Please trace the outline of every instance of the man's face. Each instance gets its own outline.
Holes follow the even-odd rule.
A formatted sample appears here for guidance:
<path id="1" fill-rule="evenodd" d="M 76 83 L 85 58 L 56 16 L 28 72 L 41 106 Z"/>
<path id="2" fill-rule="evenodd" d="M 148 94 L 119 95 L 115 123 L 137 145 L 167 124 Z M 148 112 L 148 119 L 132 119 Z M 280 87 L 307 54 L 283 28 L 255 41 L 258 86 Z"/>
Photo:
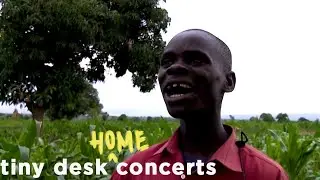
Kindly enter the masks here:
<path id="1" fill-rule="evenodd" d="M 201 110 L 208 110 L 215 111 L 214 106 L 222 100 L 222 99 L 226 78 L 221 61 L 223 59 L 220 53 L 217 52 L 218 45 L 217 41 L 207 34 L 203 32 L 195 31 L 188 31 L 179 34 L 171 40 L 165 49 L 161 60 L 161 64 L 158 75 L 159 82 L 163 97 L 170 115 L 176 118 L 184 118 Z"/>

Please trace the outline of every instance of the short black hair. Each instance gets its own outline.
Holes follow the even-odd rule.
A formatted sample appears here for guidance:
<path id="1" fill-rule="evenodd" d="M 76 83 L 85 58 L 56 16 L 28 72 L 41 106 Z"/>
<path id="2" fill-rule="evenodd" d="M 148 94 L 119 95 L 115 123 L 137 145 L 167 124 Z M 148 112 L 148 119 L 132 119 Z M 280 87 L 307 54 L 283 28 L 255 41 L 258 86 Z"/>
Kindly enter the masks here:
<path id="1" fill-rule="evenodd" d="M 202 29 L 189 29 L 182 32 L 193 31 L 199 31 L 203 32 L 207 34 L 217 41 L 220 46 L 218 47 L 218 51 L 222 56 L 224 59 L 223 63 L 222 61 L 224 68 L 224 72 L 227 73 L 231 71 L 232 69 L 232 56 L 230 48 L 226 45 L 226 43 L 221 40 L 221 39 L 209 32 Z"/>

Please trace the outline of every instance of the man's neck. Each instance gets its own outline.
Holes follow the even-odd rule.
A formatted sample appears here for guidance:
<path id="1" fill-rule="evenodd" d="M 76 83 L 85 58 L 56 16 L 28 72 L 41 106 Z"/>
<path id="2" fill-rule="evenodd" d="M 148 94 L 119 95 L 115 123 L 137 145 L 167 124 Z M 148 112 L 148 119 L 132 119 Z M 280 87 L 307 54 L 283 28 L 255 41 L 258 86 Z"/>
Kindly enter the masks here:
<path id="1" fill-rule="evenodd" d="M 207 114 L 209 113 L 204 113 L 201 115 L 193 116 L 189 116 L 189 118 L 180 121 L 180 144 L 183 151 L 192 154 L 196 155 L 209 156 L 213 154 L 228 138 L 228 134 L 224 128 L 221 120 L 220 113 L 214 113 Z"/>

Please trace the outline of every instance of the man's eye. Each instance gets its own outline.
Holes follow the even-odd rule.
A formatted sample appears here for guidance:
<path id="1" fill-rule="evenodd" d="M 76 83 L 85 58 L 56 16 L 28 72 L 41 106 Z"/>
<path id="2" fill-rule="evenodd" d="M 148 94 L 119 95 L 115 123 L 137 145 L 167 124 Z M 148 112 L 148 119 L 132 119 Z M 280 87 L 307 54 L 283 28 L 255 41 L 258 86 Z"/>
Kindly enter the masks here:
<path id="1" fill-rule="evenodd" d="M 191 59 L 191 64 L 194 65 L 201 65 L 202 63 L 202 61 L 198 59 L 193 59 L 192 61 Z"/>
<path id="2" fill-rule="evenodd" d="M 161 61 L 161 65 L 164 66 L 169 66 L 174 62 L 170 59 L 164 59 Z"/>
<path id="3" fill-rule="evenodd" d="M 204 61 L 197 58 L 193 59 L 189 59 L 188 62 L 189 64 L 195 66 L 199 66 L 204 64 Z"/>
<path id="4" fill-rule="evenodd" d="M 195 51 L 189 51 L 184 53 L 184 58 L 187 63 L 193 66 L 201 66 L 208 63 L 208 59 L 206 55 L 201 52 Z"/>

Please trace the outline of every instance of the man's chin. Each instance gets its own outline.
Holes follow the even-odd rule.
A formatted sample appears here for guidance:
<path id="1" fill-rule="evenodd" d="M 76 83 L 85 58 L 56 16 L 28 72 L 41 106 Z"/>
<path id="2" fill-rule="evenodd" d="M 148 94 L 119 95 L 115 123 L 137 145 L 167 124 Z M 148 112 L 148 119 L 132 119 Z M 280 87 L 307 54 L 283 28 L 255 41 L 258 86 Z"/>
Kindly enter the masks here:
<path id="1" fill-rule="evenodd" d="M 179 119 L 183 119 L 187 117 L 194 112 L 194 110 L 185 108 L 186 107 L 181 107 L 181 106 L 179 107 L 173 107 L 167 108 L 169 114 L 174 118 Z"/>

